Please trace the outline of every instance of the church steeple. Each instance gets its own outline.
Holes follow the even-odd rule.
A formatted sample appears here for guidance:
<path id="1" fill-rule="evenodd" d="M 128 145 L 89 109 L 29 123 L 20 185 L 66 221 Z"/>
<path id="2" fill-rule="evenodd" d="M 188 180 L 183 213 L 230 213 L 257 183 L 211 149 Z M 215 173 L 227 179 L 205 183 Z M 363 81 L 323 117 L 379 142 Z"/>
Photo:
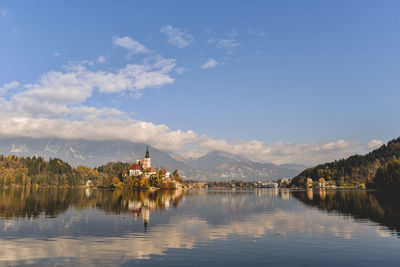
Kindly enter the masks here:
<path id="1" fill-rule="evenodd" d="M 151 168 L 151 160 L 149 152 L 149 149 L 147 145 L 146 153 L 145 157 L 143 161 L 143 169 Z"/>

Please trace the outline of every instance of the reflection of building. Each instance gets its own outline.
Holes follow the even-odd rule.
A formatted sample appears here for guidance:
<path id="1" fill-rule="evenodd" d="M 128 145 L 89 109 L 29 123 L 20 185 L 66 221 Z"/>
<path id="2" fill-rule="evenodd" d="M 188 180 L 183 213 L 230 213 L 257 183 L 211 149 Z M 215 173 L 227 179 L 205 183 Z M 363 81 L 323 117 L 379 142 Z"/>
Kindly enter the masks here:
<path id="1" fill-rule="evenodd" d="M 145 231 L 150 220 L 150 213 L 155 210 L 161 210 L 168 209 L 171 204 L 176 206 L 182 195 L 182 190 L 176 190 L 174 191 L 167 191 L 161 192 L 159 191 L 153 194 L 139 196 L 138 198 L 131 200 L 125 200 L 122 202 L 122 206 L 128 209 L 134 216 L 135 220 L 141 217 L 145 226 Z"/>
<path id="2" fill-rule="evenodd" d="M 285 200 L 290 198 L 290 193 L 289 189 L 285 188 L 281 188 L 283 189 L 280 189 L 281 197 L 282 199 L 286 199 Z"/>
<path id="3" fill-rule="evenodd" d="M 309 200 L 313 200 L 313 189 L 309 188 L 308 190 L 307 188 L 307 196 Z"/>
<path id="4" fill-rule="evenodd" d="M 85 193 L 85 194 L 88 199 L 91 195 L 92 193 L 92 191 L 90 188 L 86 188 Z"/>
<path id="5" fill-rule="evenodd" d="M 326 197 L 326 190 L 323 188 L 322 187 L 319 191 L 319 193 L 320 199 L 324 200 Z"/>

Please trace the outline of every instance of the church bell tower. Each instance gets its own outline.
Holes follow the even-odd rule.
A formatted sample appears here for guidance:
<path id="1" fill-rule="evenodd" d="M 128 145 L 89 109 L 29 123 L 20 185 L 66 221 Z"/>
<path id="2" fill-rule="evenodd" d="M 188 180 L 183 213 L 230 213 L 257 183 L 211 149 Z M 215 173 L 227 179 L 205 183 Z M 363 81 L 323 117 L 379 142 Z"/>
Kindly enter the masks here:
<path id="1" fill-rule="evenodd" d="M 146 169 L 151 167 L 151 160 L 149 152 L 149 149 L 147 145 L 147 147 L 146 153 L 143 163 L 143 169 Z"/>

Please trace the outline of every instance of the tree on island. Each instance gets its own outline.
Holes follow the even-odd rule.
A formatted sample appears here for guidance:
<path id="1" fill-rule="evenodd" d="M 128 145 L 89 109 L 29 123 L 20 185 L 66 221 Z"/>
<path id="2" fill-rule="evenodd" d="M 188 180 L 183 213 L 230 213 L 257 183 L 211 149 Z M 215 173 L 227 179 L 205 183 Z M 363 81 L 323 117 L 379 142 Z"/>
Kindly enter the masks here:
<path id="1" fill-rule="evenodd" d="M 175 169 L 173 173 L 173 177 L 175 181 L 180 182 L 181 182 L 181 178 L 179 173 L 177 169 Z"/>

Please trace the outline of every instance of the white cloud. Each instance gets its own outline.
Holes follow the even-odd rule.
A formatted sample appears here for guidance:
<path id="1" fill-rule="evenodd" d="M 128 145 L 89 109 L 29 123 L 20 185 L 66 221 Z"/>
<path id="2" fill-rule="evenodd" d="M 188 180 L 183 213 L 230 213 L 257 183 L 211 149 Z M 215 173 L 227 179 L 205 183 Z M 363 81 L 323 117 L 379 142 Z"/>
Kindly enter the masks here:
<path id="1" fill-rule="evenodd" d="M 175 71 L 177 74 L 181 74 L 189 70 L 185 69 L 187 68 L 181 67 L 177 67 L 176 69 L 175 67 Z"/>
<path id="2" fill-rule="evenodd" d="M 232 55 L 234 53 L 234 49 L 239 46 L 240 46 L 240 42 L 239 44 L 234 38 L 229 38 L 231 39 L 210 39 L 209 38 L 208 43 L 214 45 L 216 48 L 220 49 L 224 49 L 228 55 Z"/>
<path id="3" fill-rule="evenodd" d="M 0 87 L 0 96 L 4 94 L 8 91 L 16 88 L 20 85 L 19 82 L 15 81 L 11 81 L 13 82 L 10 82 L 2 85 L 4 86 Z"/>
<path id="4" fill-rule="evenodd" d="M 369 151 L 370 147 L 367 145 L 355 142 L 348 142 L 344 140 L 339 140 L 326 143 L 319 143 L 315 142 L 306 144 L 296 144 L 280 142 L 269 146 L 266 146 L 262 141 L 256 140 L 237 142 L 229 142 L 226 140 L 217 140 L 209 138 L 199 144 L 199 151 L 203 151 L 205 153 L 212 150 L 218 150 L 230 153 L 243 155 L 253 160 L 263 162 L 271 162 L 276 164 L 291 163 L 298 163 L 302 164 L 313 165 L 330 161 L 337 159 L 344 158 L 357 153 L 361 154 Z"/>
<path id="5" fill-rule="evenodd" d="M 208 61 L 201 66 L 202 69 L 213 68 L 217 66 L 218 66 L 219 63 L 215 60 L 211 58 L 209 58 Z"/>
<path id="6" fill-rule="evenodd" d="M 2 8 L 4 9 L 0 9 L 0 19 L 7 25 L 8 25 L 14 36 L 18 34 L 18 30 L 16 26 L 12 24 L 12 18 L 8 9 L 6 8 Z"/>
<path id="7" fill-rule="evenodd" d="M 248 30 L 248 34 L 253 35 L 259 36 L 260 37 L 264 37 L 266 36 L 265 32 L 251 28 Z"/>
<path id="8" fill-rule="evenodd" d="M 53 56 L 58 57 L 61 55 L 59 52 L 55 52 L 54 51 Z"/>
<path id="9" fill-rule="evenodd" d="M 376 139 L 372 140 L 372 141 L 368 143 L 368 148 L 370 149 L 374 149 L 378 148 L 383 145 L 383 141 L 379 140 L 375 140 Z"/>
<path id="10" fill-rule="evenodd" d="M 183 149 L 184 144 L 198 142 L 199 138 L 193 131 L 172 130 L 164 125 L 156 125 L 150 122 L 140 121 L 132 119 L 123 111 L 110 107 L 97 107 L 89 106 L 84 102 L 91 98 L 95 89 L 104 94 L 110 94 L 127 91 L 136 94 L 144 89 L 162 86 L 175 82 L 169 73 L 174 71 L 176 65 L 175 60 L 156 56 L 147 59 L 141 64 L 128 64 L 124 67 L 115 71 L 89 70 L 90 64 L 84 61 L 66 66 L 64 71 L 52 71 L 43 74 L 33 83 L 20 85 L 17 81 L 5 84 L 0 88 L 3 93 L 14 88 L 19 87 L 24 90 L 15 93 L 8 99 L 0 97 L 0 136 L 58 137 L 63 138 L 77 138 L 101 140 L 108 139 L 119 139 L 131 141 L 148 143 L 162 149 L 175 150 Z"/>
<path id="11" fill-rule="evenodd" d="M 183 149 L 186 144 L 198 141 L 199 137 L 192 131 L 170 130 L 166 125 L 158 125 L 148 122 L 140 121 L 129 119 L 121 119 L 109 117 L 107 118 L 87 118 L 83 121 L 77 120 L 42 118 L 38 118 L 26 116 L 11 116 L 11 113 L 6 116 L 0 115 L 0 136 L 17 136 L 42 137 L 77 138 L 95 140 L 126 140 L 134 142 L 147 143 L 161 149 L 176 151 Z"/>
<path id="12" fill-rule="evenodd" d="M 217 48 L 222 49 L 233 49 L 236 47 L 240 46 L 240 45 L 236 40 L 232 38 L 233 39 L 210 39 L 207 41 L 211 44 L 214 44 Z"/>
<path id="13" fill-rule="evenodd" d="M 7 9 L 4 8 L 0 10 L 0 13 L 3 18 L 6 18 L 8 16 L 8 12 L 9 13 Z"/>
<path id="14" fill-rule="evenodd" d="M 50 71 L 39 76 L 36 81 L 22 85 L 16 81 L 4 84 L 0 89 L 2 94 L 10 90 L 18 87 L 22 89 L 12 93 L 7 99 L 0 96 L 0 136 L 19 136 L 77 138 L 102 140 L 107 139 L 118 139 L 148 143 L 162 149 L 175 150 L 183 149 L 186 144 L 198 142 L 199 138 L 193 131 L 171 130 L 165 125 L 156 125 L 150 122 L 134 120 L 123 111 L 115 108 L 103 106 L 95 107 L 86 104 L 96 90 L 102 94 L 127 93 L 137 95 L 145 89 L 163 86 L 175 82 L 169 74 L 175 70 L 176 64 L 174 59 L 157 55 L 145 59 L 141 64 L 128 64 L 121 68 L 113 71 L 97 70 L 92 70 L 92 61 L 85 60 L 65 66 L 63 71 Z M 136 52 L 145 50 L 130 39 L 124 38 L 120 39 L 114 39 L 114 43 L 124 46 L 129 50 Z"/>
<path id="15" fill-rule="evenodd" d="M 98 56 L 97 61 L 100 63 L 105 63 L 106 62 L 106 58 L 103 56 Z"/>
<path id="16" fill-rule="evenodd" d="M 76 117 L 83 117 L 91 115 L 100 116 L 123 115 L 123 112 L 107 108 L 96 109 L 92 107 L 84 106 L 82 103 L 91 97 L 95 89 L 102 93 L 107 94 L 128 91 L 136 93 L 148 88 L 161 86 L 172 83 L 174 79 L 168 75 L 175 67 L 175 59 L 165 59 L 160 56 L 152 60 L 148 60 L 143 64 L 128 64 L 124 67 L 114 72 L 100 71 L 91 71 L 85 66 L 79 63 L 75 65 L 70 65 L 66 67 L 66 71 L 62 72 L 51 71 L 40 76 L 38 80 L 34 83 L 20 86 L 26 90 L 12 95 L 9 101 L 2 99 L 2 105 L 3 113 L 7 111 L 17 114 L 27 116 L 39 116 L 47 118 L 62 117 L 70 115 Z M 3 86 L 0 91 L 3 93 L 11 89 L 19 86 L 19 82 L 11 82 Z"/>
<path id="17" fill-rule="evenodd" d="M 186 31 L 179 28 L 175 28 L 170 25 L 166 25 L 161 28 L 160 32 L 166 34 L 168 39 L 168 43 L 179 48 L 183 48 L 188 46 L 192 44 L 194 39 L 192 35 Z"/>
<path id="18" fill-rule="evenodd" d="M 124 48 L 133 54 L 146 53 L 148 52 L 148 49 L 142 44 L 135 40 L 131 38 L 126 36 L 127 37 L 114 37 L 113 40 L 113 44 L 120 47 Z"/>

